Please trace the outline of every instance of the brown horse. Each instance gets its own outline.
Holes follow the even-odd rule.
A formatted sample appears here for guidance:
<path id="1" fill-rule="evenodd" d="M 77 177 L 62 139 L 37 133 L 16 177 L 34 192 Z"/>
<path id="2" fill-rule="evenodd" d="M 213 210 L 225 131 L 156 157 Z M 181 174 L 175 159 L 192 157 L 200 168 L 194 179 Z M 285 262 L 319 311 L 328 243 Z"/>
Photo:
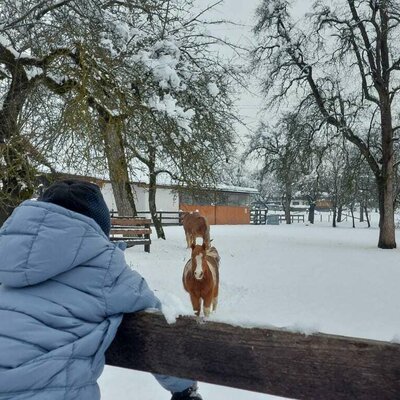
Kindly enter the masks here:
<path id="1" fill-rule="evenodd" d="M 203 245 L 204 243 L 207 249 L 210 245 L 210 230 L 209 225 L 206 218 L 202 216 L 197 212 L 190 213 L 186 213 L 183 217 L 182 222 L 185 233 L 188 248 L 196 244 L 196 238 L 199 237 L 203 238 Z"/>
<path id="2" fill-rule="evenodd" d="M 189 293 L 193 309 L 198 317 L 201 310 L 201 299 L 203 302 L 203 311 L 205 316 L 208 317 L 211 311 L 216 311 L 218 300 L 219 274 L 219 266 L 220 258 L 218 252 L 215 247 L 207 249 L 204 243 L 201 245 L 192 245 L 192 251 L 191 258 L 185 265 L 182 277 L 184 289 Z"/>

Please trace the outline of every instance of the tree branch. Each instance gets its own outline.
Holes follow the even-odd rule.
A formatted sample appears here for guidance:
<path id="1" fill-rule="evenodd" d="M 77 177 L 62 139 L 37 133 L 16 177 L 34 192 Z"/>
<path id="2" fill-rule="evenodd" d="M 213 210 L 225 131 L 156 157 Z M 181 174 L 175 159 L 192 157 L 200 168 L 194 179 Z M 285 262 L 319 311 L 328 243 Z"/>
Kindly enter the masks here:
<path id="1" fill-rule="evenodd" d="M 47 3 L 48 3 L 48 0 L 46 0 L 42 1 L 33 7 L 20 17 L 13 21 L 2 27 L 2 30 L 6 30 L 12 28 L 20 22 L 24 20 L 29 16 L 39 10 Z M 46 14 L 69 3 L 74 0 L 63 0 L 65 1 L 60 1 L 48 6 L 38 13 L 34 19 L 39 20 Z"/>

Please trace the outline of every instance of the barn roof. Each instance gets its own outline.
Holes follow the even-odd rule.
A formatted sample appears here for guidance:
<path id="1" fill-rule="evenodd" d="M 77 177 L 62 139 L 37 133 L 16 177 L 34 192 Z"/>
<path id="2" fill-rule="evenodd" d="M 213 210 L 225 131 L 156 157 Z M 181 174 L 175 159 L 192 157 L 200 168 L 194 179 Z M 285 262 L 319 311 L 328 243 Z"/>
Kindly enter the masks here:
<path id="1" fill-rule="evenodd" d="M 215 186 L 209 187 L 199 187 L 199 190 L 212 191 L 220 191 L 237 193 L 256 194 L 260 191 L 254 188 L 222 184 L 216 184 Z M 74 174 L 63 173 L 59 173 L 60 178 L 69 178 L 82 179 L 92 181 L 98 183 L 110 183 L 110 180 L 107 178 L 102 178 L 91 176 L 86 176 Z M 157 182 L 157 188 L 185 189 L 185 186 L 179 186 L 175 184 L 166 182 Z M 131 181 L 132 184 L 145 187 L 148 186 L 148 182 L 144 179 L 139 181 Z"/>

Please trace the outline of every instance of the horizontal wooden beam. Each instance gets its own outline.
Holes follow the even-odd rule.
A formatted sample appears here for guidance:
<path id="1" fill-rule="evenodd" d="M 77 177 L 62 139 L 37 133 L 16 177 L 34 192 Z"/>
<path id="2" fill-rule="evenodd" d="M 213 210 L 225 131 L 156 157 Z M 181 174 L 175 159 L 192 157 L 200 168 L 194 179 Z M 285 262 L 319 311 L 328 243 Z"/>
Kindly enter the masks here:
<path id="1" fill-rule="evenodd" d="M 312 400 L 371 399 L 400 399 L 400 345 L 384 342 L 321 334 L 308 335 L 276 329 L 245 328 L 209 321 L 202 323 L 192 317 L 181 317 L 173 324 L 168 324 L 162 315 L 149 313 L 126 314 L 116 337 L 106 354 L 107 364 L 120 367 L 195 379 L 206 382 L 296 399 Z"/>
<path id="2" fill-rule="evenodd" d="M 145 228 L 131 229 L 130 227 L 122 228 L 113 228 L 115 227 L 111 228 L 110 235 L 116 235 L 120 234 L 125 235 L 132 235 L 136 236 L 137 235 L 148 235 L 152 233 L 151 229 L 149 228 L 143 229 Z"/>
<path id="3" fill-rule="evenodd" d="M 140 225 L 150 225 L 152 221 L 151 220 L 151 219 L 136 217 L 111 217 L 111 224 L 114 225 L 125 225 L 129 226 Z"/>

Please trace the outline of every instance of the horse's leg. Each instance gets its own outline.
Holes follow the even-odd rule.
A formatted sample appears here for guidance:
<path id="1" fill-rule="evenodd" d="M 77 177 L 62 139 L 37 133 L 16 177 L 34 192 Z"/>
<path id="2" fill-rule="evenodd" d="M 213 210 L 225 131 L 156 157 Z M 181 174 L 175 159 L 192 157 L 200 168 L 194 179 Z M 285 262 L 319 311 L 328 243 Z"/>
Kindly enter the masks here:
<path id="1" fill-rule="evenodd" d="M 191 293 L 190 296 L 191 301 L 193 309 L 196 315 L 199 316 L 200 314 L 201 303 L 200 302 L 200 297 L 197 296 Z"/>
<path id="2" fill-rule="evenodd" d="M 210 292 L 204 299 L 203 309 L 205 317 L 207 317 L 210 315 L 212 302 L 213 300 L 213 291 L 210 291 Z"/>
<path id="3" fill-rule="evenodd" d="M 217 296 L 213 298 L 213 303 L 212 301 L 213 305 L 213 310 L 214 312 L 217 308 L 218 302 L 218 296 Z"/>
<path id="4" fill-rule="evenodd" d="M 217 307 L 218 301 L 219 288 L 219 284 L 218 280 L 219 278 L 217 274 L 217 280 L 214 287 L 213 292 L 213 311 L 215 311 Z"/>

